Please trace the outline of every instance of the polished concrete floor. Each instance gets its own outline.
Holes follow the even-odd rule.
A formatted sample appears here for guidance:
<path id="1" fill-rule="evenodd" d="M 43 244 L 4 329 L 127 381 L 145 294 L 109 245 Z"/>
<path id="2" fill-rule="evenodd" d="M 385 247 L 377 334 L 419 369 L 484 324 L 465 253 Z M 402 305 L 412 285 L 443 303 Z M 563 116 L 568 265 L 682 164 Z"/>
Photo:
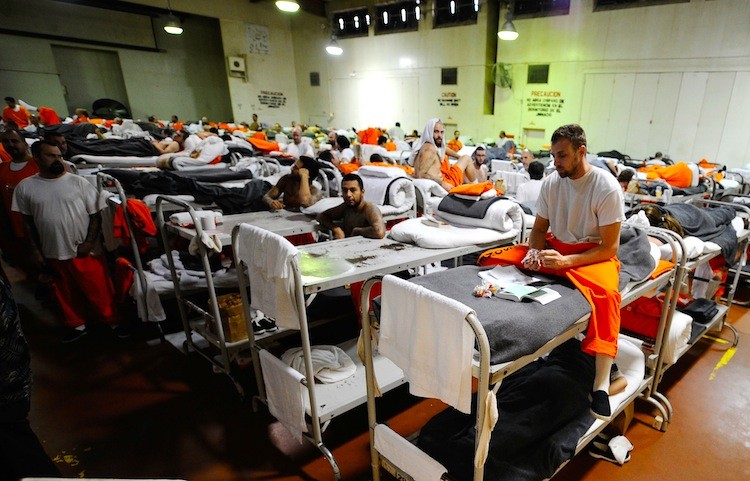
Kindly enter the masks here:
<path id="1" fill-rule="evenodd" d="M 21 309 L 22 322 L 31 347 L 35 382 L 30 420 L 42 443 L 65 477 L 175 478 L 196 481 L 227 481 L 281 479 L 312 481 L 333 479 L 329 465 L 311 444 L 299 444 L 264 410 L 257 412 L 237 395 L 233 384 L 224 374 L 215 374 L 208 362 L 194 354 L 186 356 L 169 344 L 149 343 L 156 331 L 143 327 L 130 339 L 120 340 L 107 330 L 96 331 L 73 344 L 62 345 L 56 313 L 35 301 L 29 284 L 7 269 L 14 282 L 14 292 Z M 733 480 L 750 478 L 750 348 L 750 310 L 733 306 L 729 319 L 743 336 L 732 358 L 721 338 L 701 341 L 666 374 L 663 390 L 675 407 L 675 417 L 665 433 L 651 428 L 654 412 L 646 403 L 636 402 L 636 416 L 626 435 L 635 446 L 631 461 L 622 467 L 579 454 L 554 477 L 559 480 Z M 340 464 L 344 480 L 371 480 L 365 410 L 363 406 L 335 419 L 324 436 Z M 408 435 L 443 407 L 433 401 L 417 401 L 401 389 L 386 396 L 381 411 L 395 430 Z M 252 369 L 245 367 L 236 374 L 251 388 Z M 354 331 L 351 319 L 339 328 L 347 334 Z M 726 329 L 721 335 L 727 339 L 732 335 Z"/>

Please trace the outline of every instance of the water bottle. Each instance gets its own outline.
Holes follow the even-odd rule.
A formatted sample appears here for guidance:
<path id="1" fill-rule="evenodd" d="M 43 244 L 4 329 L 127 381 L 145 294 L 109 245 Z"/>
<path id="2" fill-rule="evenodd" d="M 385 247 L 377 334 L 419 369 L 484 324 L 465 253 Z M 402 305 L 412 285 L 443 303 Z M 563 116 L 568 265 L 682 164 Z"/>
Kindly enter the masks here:
<path id="1" fill-rule="evenodd" d="M 655 191 L 655 195 L 657 199 L 661 199 L 662 195 L 662 186 L 657 186 Z"/>

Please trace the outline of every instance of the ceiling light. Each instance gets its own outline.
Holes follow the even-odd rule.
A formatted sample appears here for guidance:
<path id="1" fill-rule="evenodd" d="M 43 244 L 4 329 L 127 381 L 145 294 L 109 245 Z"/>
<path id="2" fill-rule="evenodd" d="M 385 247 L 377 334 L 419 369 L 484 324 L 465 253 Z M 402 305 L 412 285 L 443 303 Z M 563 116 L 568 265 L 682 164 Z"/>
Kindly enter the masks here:
<path id="1" fill-rule="evenodd" d="M 514 25 L 511 20 L 506 20 L 501 29 L 498 33 L 499 38 L 502 40 L 506 40 L 511 41 L 517 39 L 519 35 Z"/>
<path id="2" fill-rule="evenodd" d="M 300 7 L 296 0 L 279 0 L 275 2 L 278 9 L 282 11 L 292 13 L 298 11 Z"/>
<path id="3" fill-rule="evenodd" d="M 327 46 L 326 47 L 326 52 L 331 55 L 338 56 L 342 54 L 343 53 L 343 49 L 339 46 L 334 35 L 333 37 L 332 35 L 331 40 Z"/>
<path id="4" fill-rule="evenodd" d="M 164 27 L 164 30 L 168 33 L 174 35 L 179 35 L 183 33 L 183 29 L 179 20 L 171 13 L 167 22 Z"/>
<path id="5" fill-rule="evenodd" d="M 512 41 L 517 39 L 519 35 L 512 21 L 512 4 L 509 1 L 505 16 L 505 22 L 502 27 L 498 33 L 498 37 L 502 40 Z"/>
<path id="6" fill-rule="evenodd" d="M 167 0 L 167 3 L 169 14 L 167 22 L 163 28 L 168 34 L 175 35 L 180 35 L 184 32 L 180 21 L 173 13 L 171 9 L 171 4 L 169 0 Z"/>

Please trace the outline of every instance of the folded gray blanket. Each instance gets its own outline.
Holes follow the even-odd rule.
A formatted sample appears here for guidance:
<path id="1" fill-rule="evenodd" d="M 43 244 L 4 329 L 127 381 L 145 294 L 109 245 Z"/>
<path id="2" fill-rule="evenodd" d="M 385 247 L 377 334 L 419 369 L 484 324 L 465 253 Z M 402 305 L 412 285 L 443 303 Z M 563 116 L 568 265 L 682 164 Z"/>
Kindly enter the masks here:
<path id="1" fill-rule="evenodd" d="M 438 207 L 438 211 L 441 211 L 456 215 L 473 218 L 483 219 L 487 211 L 492 204 L 497 201 L 506 198 L 497 196 L 489 199 L 481 200 L 477 201 L 458 198 L 453 195 L 448 195 L 442 199 Z"/>
<path id="2" fill-rule="evenodd" d="M 655 267 L 653 258 L 650 254 L 650 243 L 647 235 L 645 231 L 629 225 L 624 224 L 621 229 L 619 246 L 617 256 L 621 263 L 618 287 L 621 291 L 629 281 L 642 281 L 649 276 Z"/>
<path id="3" fill-rule="evenodd" d="M 692 204 L 671 204 L 660 208 L 674 217 L 680 224 L 686 235 L 694 236 L 704 241 L 712 241 L 721 247 L 722 254 L 727 264 L 731 266 L 734 262 L 737 251 L 737 235 L 730 223 L 736 215 L 734 208 L 727 206 L 718 206 L 706 208 L 700 208 Z"/>
<path id="4" fill-rule="evenodd" d="M 560 293 L 562 297 L 546 305 L 542 305 L 536 302 L 517 302 L 496 298 L 478 298 L 473 296 L 473 288 L 481 283 L 481 278 L 476 274 L 481 270 L 487 269 L 474 266 L 463 266 L 411 279 L 409 280 L 428 289 L 454 299 L 474 309 L 488 336 L 491 352 L 491 360 L 493 364 L 510 361 L 534 352 L 548 341 L 566 330 L 576 321 L 592 311 L 589 303 L 578 290 L 561 279 L 555 279 L 559 282 L 548 286 Z"/>

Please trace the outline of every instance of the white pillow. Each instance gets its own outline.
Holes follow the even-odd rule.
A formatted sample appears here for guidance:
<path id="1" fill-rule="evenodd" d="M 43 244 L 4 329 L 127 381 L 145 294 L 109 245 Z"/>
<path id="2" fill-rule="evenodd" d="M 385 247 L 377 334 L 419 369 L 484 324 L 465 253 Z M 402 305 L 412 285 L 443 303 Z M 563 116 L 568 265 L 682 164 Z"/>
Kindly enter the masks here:
<path id="1" fill-rule="evenodd" d="M 311 206 L 305 207 L 300 208 L 300 211 L 306 215 L 315 216 L 329 209 L 337 206 L 343 203 L 343 197 L 328 197 L 321 199 Z"/>
<path id="2" fill-rule="evenodd" d="M 444 248 L 457 247 L 478 244 L 489 244 L 512 238 L 517 235 L 517 230 L 502 232 L 490 229 L 471 227 L 460 227 L 449 225 L 438 227 L 429 226 L 422 223 L 422 218 L 413 218 L 396 224 L 388 234 L 389 238 L 401 242 L 413 244 L 426 248 Z"/>
<path id="3" fill-rule="evenodd" d="M 407 176 L 403 169 L 398 168 L 394 167 L 386 167 L 365 165 L 365 166 L 360 167 L 356 173 L 362 176 L 366 176 L 384 178 L 390 178 L 405 177 Z"/>

